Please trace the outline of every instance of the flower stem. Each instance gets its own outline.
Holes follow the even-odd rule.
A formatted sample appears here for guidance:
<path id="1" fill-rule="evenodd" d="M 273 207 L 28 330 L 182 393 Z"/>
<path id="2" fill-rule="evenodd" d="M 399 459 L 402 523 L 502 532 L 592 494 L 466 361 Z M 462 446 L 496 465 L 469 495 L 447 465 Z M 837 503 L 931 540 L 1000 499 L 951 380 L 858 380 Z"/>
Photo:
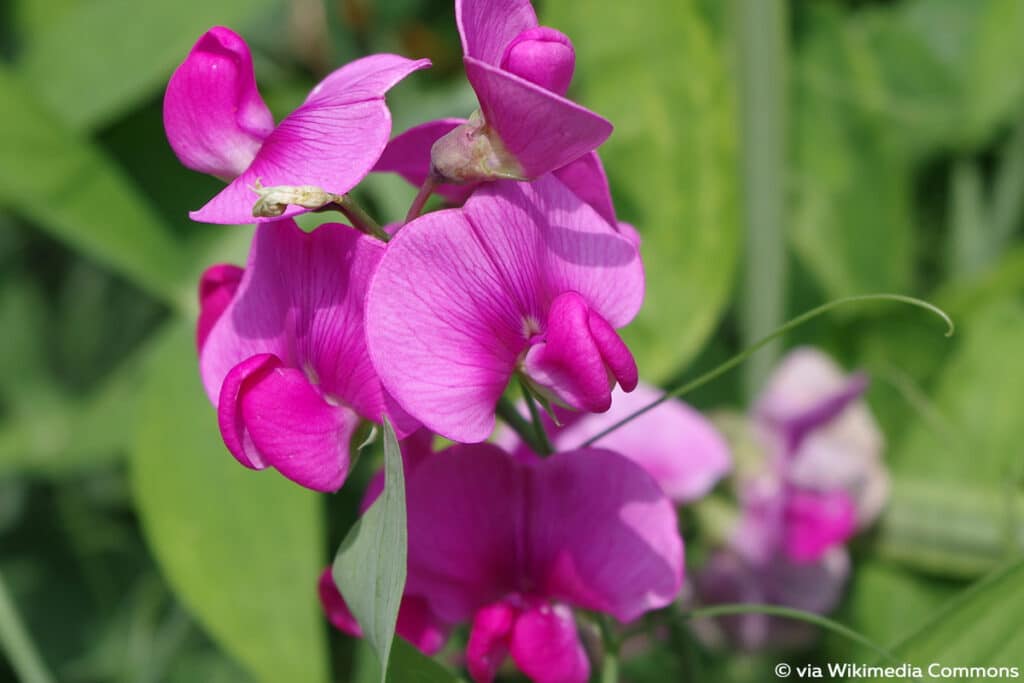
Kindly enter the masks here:
<path id="1" fill-rule="evenodd" d="M 404 222 L 407 223 L 415 219 L 421 214 L 424 207 L 437 185 L 437 179 L 432 172 L 427 177 L 414 199 L 408 211 Z"/>
<path id="2" fill-rule="evenodd" d="M 367 234 L 375 237 L 385 242 L 390 241 L 390 236 L 355 200 L 350 194 L 345 194 L 340 197 L 336 204 L 341 212 L 349 219 L 355 228 Z"/>
<path id="3" fill-rule="evenodd" d="M 603 644 L 603 656 L 600 683 L 619 683 L 618 667 L 619 653 L 619 642 L 607 618 L 601 617 L 598 622 Z"/>
<path id="4" fill-rule="evenodd" d="M 543 450 L 543 445 L 537 441 L 537 434 L 532 423 L 522 416 L 517 409 L 504 395 L 498 402 L 496 412 L 509 427 L 514 430 L 517 434 L 534 452 L 541 453 Z"/>
<path id="5" fill-rule="evenodd" d="M 537 443 L 541 446 L 541 450 L 535 450 L 539 454 L 546 457 L 554 453 L 555 450 L 546 431 L 539 411 L 533 395 L 524 379 L 521 375 L 519 379 L 521 389 L 528 408 L 536 437 Z"/>
<path id="6" fill-rule="evenodd" d="M 13 603 L 1 573 L 0 576 L 0 649 L 6 653 L 19 679 L 25 683 L 52 683 L 54 679 L 45 666 L 30 637 Z"/>

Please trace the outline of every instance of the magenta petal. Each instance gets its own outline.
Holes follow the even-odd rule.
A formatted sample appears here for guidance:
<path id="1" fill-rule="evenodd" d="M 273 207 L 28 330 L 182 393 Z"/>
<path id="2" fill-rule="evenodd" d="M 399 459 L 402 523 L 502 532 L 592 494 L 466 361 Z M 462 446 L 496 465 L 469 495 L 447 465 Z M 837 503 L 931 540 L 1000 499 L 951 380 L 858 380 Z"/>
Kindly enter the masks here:
<path id="1" fill-rule="evenodd" d="M 244 466 L 254 469 L 265 469 L 267 464 L 252 442 L 245 425 L 240 398 L 248 384 L 268 370 L 280 366 L 280 359 L 271 354 L 259 354 L 246 359 L 239 363 L 226 374 L 219 391 L 218 408 L 218 422 L 223 440 L 229 451 Z"/>
<path id="2" fill-rule="evenodd" d="M 220 264 L 208 268 L 201 276 L 199 287 L 199 301 L 200 311 L 197 323 L 196 338 L 197 348 L 201 350 L 210 331 L 230 303 L 240 283 L 244 271 L 240 267 L 229 264 Z"/>
<path id="3" fill-rule="evenodd" d="M 569 406 L 591 412 L 604 412 L 611 404 L 610 372 L 605 363 L 600 347 L 591 331 L 590 318 L 591 312 L 581 296 L 572 291 L 557 296 L 549 309 L 547 325 L 542 342 L 530 348 L 523 362 L 523 369 L 532 382 L 539 385 Z M 620 339 L 620 347 L 612 350 L 621 366 L 623 360 L 618 354 L 623 348 L 630 362 L 632 357 Z M 601 320 L 605 327 L 599 329 L 601 334 L 618 338 L 613 329 Z M 633 363 L 634 387 L 636 369 Z M 611 340 L 605 339 L 606 347 Z"/>
<path id="4" fill-rule="evenodd" d="M 322 492 L 333 492 L 340 488 L 348 474 L 350 441 L 359 419 L 352 411 L 329 404 L 302 372 L 277 364 L 263 365 L 259 372 L 250 375 L 239 394 L 235 410 L 240 416 L 252 445 L 266 464 L 274 467 L 286 477 L 305 487 Z"/>
<path id="5" fill-rule="evenodd" d="M 496 67 L 468 56 L 464 60 L 468 79 L 477 95 L 485 120 L 496 132 L 507 150 L 513 155 L 528 178 L 536 178 L 562 167 L 600 146 L 612 133 L 612 125 L 604 118 L 544 88 Z"/>
<path id="6" fill-rule="evenodd" d="M 536 27 L 522 32 L 506 47 L 500 64 L 501 68 L 559 95 L 565 96 L 571 82 L 575 66 L 575 54 L 573 46 L 569 38 L 557 30 L 546 27 Z"/>
<path id="7" fill-rule="evenodd" d="M 467 668 L 474 683 L 492 683 L 509 650 L 509 643 L 519 610 L 504 601 L 480 608 L 474 616 L 466 651 Z"/>
<path id="8" fill-rule="evenodd" d="M 330 565 L 321 573 L 318 583 L 318 593 L 322 607 L 328 619 L 334 627 L 346 634 L 355 637 L 362 637 L 362 630 L 348 608 L 333 579 Z"/>
<path id="9" fill-rule="evenodd" d="M 808 563 L 817 561 L 832 547 L 840 546 L 850 539 L 856 530 L 856 511 L 852 500 L 844 492 L 820 493 L 793 491 L 786 500 L 785 515 L 786 530 L 784 541 L 787 556 L 796 563 Z"/>
<path id="10" fill-rule="evenodd" d="M 536 683 L 585 683 L 589 680 L 590 668 L 588 657 L 579 637 L 572 611 L 565 605 L 550 605 L 546 604 L 523 612 L 516 621 L 510 642 L 510 654 L 520 670 Z"/>
<path id="11" fill-rule="evenodd" d="M 331 401 L 351 408 L 359 415 L 377 423 L 387 414 L 401 437 L 419 426 L 386 395 L 370 361 L 364 331 L 363 309 L 370 278 L 385 249 L 382 243 L 343 225 L 326 224 L 307 234 L 288 219 L 259 225 L 256 230 L 247 267 L 233 300 L 210 331 L 200 357 L 200 369 L 209 397 L 217 402 L 226 373 L 242 361 L 255 355 L 272 354 L 288 366 L 303 371 Z"/>
<path id="12" fill-rule="evenodd" d="M 683 544 L 678 532 L 676 512 L 655 481 L 635 463 L 613 452 L 596 449 L 585 449 L 556 455 L 535 468 L 531 492 L 530 571 L 545 595 L 577 606 L 609 613 L 626 623 L 646 612 L 672 603 L 681 589 L 683 574 Z"/>
<path id="13" fill-rule="evenodd" d="M 395 172 L 417 188 L 422 186 L 430 174 L 431 166 L 431 148 L 437 140 L 466 122 L 464 119 L 443 119 L 425 123 L 410 129 L 392 139 L 388 144 L 373 170 L 377 172 Z M 433 190 L 454 205 L 462 205 L 478 185 L 474 184 L 457 185 L 450 184 L 441 184 Z"/>
<path id="14" fill-rule="evenodd" d="M 522 545 L 523 520 L 527 471 L 510 456 L 493 445 L 477 444 L 470 446 L 455 446 L 423 461 L 411 475 L 407 484 L 408 535 L 409 540 L 407 593 L 424 596 L 440 619 L 450 623 L 466 622 L 481 607 L 496 601 L 519 588 L 520 567 L 514 555 Z"/>
<path id="15" fill-rule="evenodd" d="M 463 47 L 464 54 L 495 66 L 499 66 L 507 46 L 522 32 L 538 26 L 537 17 L 530 0 L 456 0 L 455 6 L 457 23 Z"/>
<path id="16" fill-rule="evenodd" d="M 257 91 L 251 56 L 247 45 L 241 37 L 227 28 L 214 27 L 202 36 L 169 80 L 163 104 L 164 125 L 169 143 L 181 162 L 188 168 L 229 180 L 243 173 L 255 157 L 264 140 L 274 130 L 274 119 Z"/>
<path id="17" fill-rule="evenodd" d="M 258 197 L 251 188 L 258 182 L 265 186 L 314 186 L 335 194 L 344 194 L 356 186 L 372 169 L 387 144 L 391 129 L 391 117 L 384 100 L 386 91 L 411 72 L 429 66 L 429 60 L 412 61 L 395 55 L 380 54 L 357 60 L 335 71 L 314 88 L 305 103 L 285 118 L 267 138 L 249 167 L 201 209 L 190 214 L 194 220 L 207 223 L 242 224 L 253 223 L 252 208 Z M 293 205 L 282 216 L 292 216 L 307 211 Z"/>
<path id="18" fill-rule="evenodd" d="M 599 156 L 596 152 L 590 152 L 563 167 L 558 169 L 553 172 L 555 176 L 581 199 L 592 207 L 612 226 L 619 226 L 612 201 L 608 180 L 602 163 Z"/>
<path id="19" fill-rule="evenodd" d="M 575 292 L 614 327 L 624 325 L 636 314 L 643 297 L 643 271 L 635 246 L 626 240 L 558 180 L 548 176 L 533 183 L 498 182 L 481 187 L 462 209 L 431 213 L 407 224 L 390 244 L 371 285 L 367 303 L 367 332 L 371 356 L 386 388 L 409 411 L 431 429 L 455 441 L 474 442 L 486 439 L 494 428 L 494 408 L 515 369 L 518 358 L 547 315 L 547 307 L 562 292 Z"/>
<path id="20" fill-rule="evenodd" d="M 616 332 L 600 315 L 593 311 L 588 311 L 587 326 L 610 376 L 627 392 L 631 391 L 636 388 L 639 378 L 637 365 L 629 349 Z"/>
<path id="21" fill-rule="evenodd" d="M 599 440 L 595 445 L 621 454 L 639 464 L 655 479 L 670 498 L 679 503 L 694 501 L 704 496 L 731 469 L 732 461 L 728 445 L 709 420 L 682 401 L 670 399 Z M 640 382 L 635 391 L 627 394 L 620 389 L 613 390 L 611 409 L 605 413 L 584 415 L 555 434 L 554 439 L 559 450 L 570 450 L 643 407 L 662 397 L 662 392 Z"/>

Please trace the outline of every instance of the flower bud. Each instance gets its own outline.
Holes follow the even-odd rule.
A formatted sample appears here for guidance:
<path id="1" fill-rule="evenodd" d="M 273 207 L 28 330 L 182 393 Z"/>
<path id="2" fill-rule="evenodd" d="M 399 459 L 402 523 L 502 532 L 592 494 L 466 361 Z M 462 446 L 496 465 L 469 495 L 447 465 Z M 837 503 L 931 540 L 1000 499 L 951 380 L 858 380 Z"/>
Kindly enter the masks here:
<path id="1" fill-rule="evenodd" d="M 500 64 L 502 68 L 561 96 L 566 94 L 574 73 L 575 61 L 574 47 L 568 37 L 554 29 L 542 26 L 529 29 L 519 34 L 506 48 Z"/>
<path id="2" fill-rule="evenodd" d="M 465 124 L 460 125 L 436 141 L 431 150 L 432 173 L 441 180 L 452 183 L 463 183 L 502 179 L 526 180 L 520 165 L 507 150 L 495 131 L 489 127 L 481 114 L 477 110 Z"/>

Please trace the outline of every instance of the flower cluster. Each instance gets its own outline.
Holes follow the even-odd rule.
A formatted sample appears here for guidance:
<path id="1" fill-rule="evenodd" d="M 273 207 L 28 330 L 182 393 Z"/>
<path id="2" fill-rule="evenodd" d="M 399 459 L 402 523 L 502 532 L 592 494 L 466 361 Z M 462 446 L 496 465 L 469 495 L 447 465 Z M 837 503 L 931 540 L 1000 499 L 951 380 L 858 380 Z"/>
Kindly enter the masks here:
<path id="1" fill-rule="evenodd" d="M 597 148 L 612 132 L 609 122 L 566 98 L 576 62 L 570 38 L 539 23 L 529 0 L 455 0 L 466 72 L 480 105 L 468 118 L 426 122 L 392 138 L 386 92 L 430 62 L 383 54 L 358 59 L 326 76 L 297 109 L 276 123 L 257 89 L 251 53 L 240 35 L 219 26 L 203 35 L 169 81 L 163 117 L 170 145 L 185 166 L 224 180 L 226 187 L 191 216 L 202 223 L 257 224 L 246 266 L 215 265 L 202 275 L 196 339 L 201 376 L 228 451 L 246 468 L 270 468 L 307 489 L 332 493 L 344 485 L 364 426 L 389 422 L 402 442 L 408 533 L 408 577 L 396 631 L 426 653 L 438 653 L 458 626 L 469 626 L 464 661 L 474 682 L 491 682 L 509 659 L 534 682 L 583 683 L 591 676 L 587 642 L 576 610 L 608 615 L 624 623 L 676 602 L 684 582 L 684 552 L 676 508 L 705 496 L 733 467 L 731 448 L 708 419 L 678 400 L 662 401 L 658 391 L 640 382 L 637 363 L 619 333 L 642 306 L 645 286 L 638 231 L 618 220 Z M 877 514 L 885 486 L 877 456 L 881 443 L 858 401 L 863 378 L 844 379 L 820 356 L 802 351 L 786 362 L 759 402 L 752 422 L 772 464 L 742 488 L 743 519 L 731 542 L 699 576 L 698 589 L 709 601 L 730 596 L 785 603 L 793 582 L 833 577 L 846 566 L 842 543 Z M 348 194 L 371 172 L 396 173 L 420 188 L 405 224 L 381 227 Z M 318 586 L 327 616 L 340 630 L 361 634 L 329 571 Z M 292 218 L 307 211 L 340 212 L 347 220 L 304 231 Z M 826 610 L 838 590 L 834 581 L 815 593 L 813 609 Z M 367 507 L 384 487 L 379 474 L 363 497 Z M 521 388 L 526 402 L 515 407 L 506 397 L 510 386 Z M 446 201 L 443 209 L 422 213 L 433 193 Z M 435 451 L 440 436 L 454 445 Z"/>
<path id="2" fill-rule="evenodd" d="M 733 427 L 733 432 L 746 432 L 737 440 L 746 442 L 754 463 L 737 477 L 741 516 L 725 547 L 718 551 L 696 577 L 698 598 L 705 603 L 745 603 L 776 604 L 821 614 L 829 613 L 839 601 L 851 562 L 845 546 L 852 536 L 874 523 L 888 498 L 889 479 L 882 462 L 883 438 L 862 397 L 868 382 L 863 374 L 846 375 L 826 354 L 806 347 L 791 352 L 776 370 L 756 402 L 752 415 Z M 808 625 L 749 613 L 724 621 L 729 638 L 747 649 L 801 644 L 809 635 Z"/>

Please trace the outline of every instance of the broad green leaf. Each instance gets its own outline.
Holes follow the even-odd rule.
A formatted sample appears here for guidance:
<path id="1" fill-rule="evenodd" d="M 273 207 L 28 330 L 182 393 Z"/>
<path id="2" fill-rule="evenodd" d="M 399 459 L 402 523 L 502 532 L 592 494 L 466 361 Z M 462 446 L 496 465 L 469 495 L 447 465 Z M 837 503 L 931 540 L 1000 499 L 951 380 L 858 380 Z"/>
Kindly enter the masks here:
<path id="1" fill-rule="evenodd" d="M 662 380 L 685 363 L 706 339 L 726 303 L 732 281 L 738 248 L 738 177 L 735 92 L 725 62 L 729 47 L 715 34 L 693 0 L 638 0 L 628 3 L 603 3 L 599 10 L 583 2 L 547 2 L 545 22 L 573 36 L 587 36 L 576 41 L 578 89 L 572 95 L 607 118 L 617 127 L 601 152 L 622 219 L 635 225 L 640 232 L 648 286 L 644 306 L 636 320 L 623 333 L 637 357 L 642 372 L 652 380 Z"/>
<path id="2" fill-rule="evenodd" d="M 239 24 L 271 12 L 282 4 L 279 0 L 181 0 L 177 2 L 138 2 L 134 0 L 93 0 L 79 3 L 71 10 L 62 12 L 26 46 L 17 63 L 21 75 L 35 88 L 43 102 L 60 114 L 63 121 L 75 129 L 93 128 L 109 122 L 116 116 L 162 89 L 173 68 L 183 60 L 198 37 L 213 25 L 224 25 L 237 28 Z"/>
<path id="3" fill-rule="evenodd" d="M 220 440 L 215 415 L 198 378 L 191 328 L 182 323 L 158 351 L 142 393 L 137 442 L 131 460 L 134 497 L 149 544 L 175 592 L 206 630 L 259 680 L 322 683 L 327 680 L 327 657 L 323 619 L 316 597 L 316 583 L 323 564 L 321 546 L 324 533 L 319 498 L 271 471 L 256 472 L 246 469 L 231 457 Z"/>
<path id="4" fill-rule="evenodd" d="M 919 421 L 893 453 L 889 464 L 899 472 L 911 476 L 927 476 L 934 481 L 955 484 L 966 482 L 995 485 L 999 491 L 1020 472 L 1024 425 L 1020 418 L 1020 407 L 1024 402 L 1024 366 L 1016 360 L 1024 343 L 1024 306 L 1013 297 L 994 302 L 958 322 L 958 350 L 946 365 L 936 388 L 933 404 L 947 426 L 937 431 L 932 425 Z"/>
<path id="5" fill-rule="evenodd" d="M 1018 562 L 994 573 L 957 597 L 917 632 L 895 648 L 901 660 L 925 668 L 933 663 L 953 667 L 1021 667 L 1024 662 L 1024 630 L 1020 626 L 1021 615 L 1024 611 L 1024 562 Z M 956 679 L 960 681 L 992 680 L 976 672 Z"/>
<path id="6" fill-rule="evenodd" d="M 878 291 L 905 291 L 909 285 L 912 265 L 911 176 L 908 158 L 883 118 L 866 114 L 862 102 L 846 99 L 881 87 L 870 45 L 836 22 L 824 19 L 815 23 L 812 36 L 797 54 L 795 70 L 796 97 L 793 113 L 794 200 L 790 237 L 798 255 L 831 298 Z M 836 96 L 839 89 L 847 98 Z"/>
<path id="7" fill-rule="evenodd" d="M 877 643 L 890 644 L 904 638 L 918 629 L 923 618 L 937 611 L 945 602 L 956 594 L 961 585 L 955 582 L 943 581 L 913 573 L 905 568 L 870 559 L 858 565 L 852 577 L 839 619 Z M 877 655 L 868 648 L 852 645 L 849 640 L 830 637 L 828 647 L 829 654 L 850 661 L 859 662 L 872 661 Z"/>
<path id="8" fill-rule="evenodd" d="M 37 100 L 26 84 L 7 68 L 0 67 L 0 203 L 27 217 L 58 238 L 117 271 L 163 301 L 177 305 L 182 298 L 178 289 L 187 267 L 184 253 L 167 228 L 134 189 L 130 180 L 111 163 L 98 148 L 66 128 L 59 118 Z"/>
<path id="9" fill-rule="evenodd" d="M 385 488 L 373 505 L 356 521 L 339 548 L 333 564 L 332 575 L 338 588 L 380 662 L 389 662 L 399 609 L 406 582 L 407 558 L 407 538 L 405 489 L 402 454 L 392 426 L 385 418 L 383 429 Z M 382 683 L 388 677 L 388 666 L 383 666 L 381 674 Z"/>
<path id="10" fill-rule="evenodd" d="M 929 480 L 923 472 L 918 480 L 900 476 L 894 481 L 890 500 L 880 525 L 876 547 L 878 555 L 924 572 L 956 577 L 977 578 L 1016 555 L 1024 555 L 1024 493 L 1009 484 L 1003 491 L 994 485 L 984 486 L 969 481 L 947 482 Z"/>

